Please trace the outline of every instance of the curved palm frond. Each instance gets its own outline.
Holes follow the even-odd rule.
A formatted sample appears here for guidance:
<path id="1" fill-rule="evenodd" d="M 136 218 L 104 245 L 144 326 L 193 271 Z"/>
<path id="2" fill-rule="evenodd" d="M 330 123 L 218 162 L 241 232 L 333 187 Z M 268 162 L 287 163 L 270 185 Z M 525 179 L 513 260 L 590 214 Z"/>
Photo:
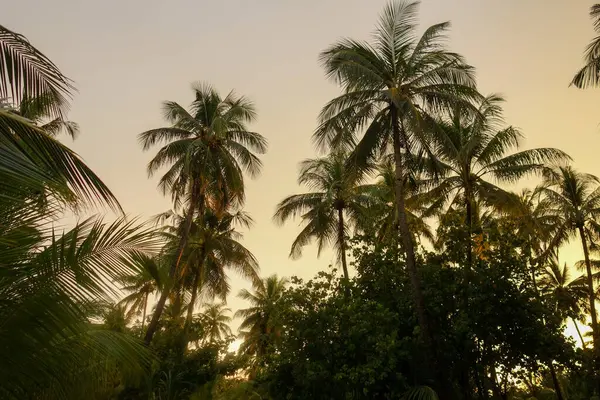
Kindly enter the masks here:
<path id="1" fill-rule="evenodd" d="M 42 217 L 24 225 L 12 227 L 12 231 L 19 230 L 21 234 L 21 245 L 15 247 L 14 242 L 2 243 L 1 265 L 10 266 L 1 273 L 0 304 L 0 337 L 4 343 L 13 343 L 16 347 L 4 347 L 0 350 L 2 361 L 0 369 L 4 377 L 11 377 L 10 383 L 1 386 L 5 393 L 38 390 L 69 390 L 62 384 L 71 372 L 79 370 L 86 365 L 83 348 L 91 354 L 111 354 L 121 361 L 140 365 L 137 355 L 146 354 L 132 339 L 117 337 L 111 334 L 95 333 L 89 329 L 88 315 L 98 300 L 109 301 L 118 292 L 115 283 L 123 274 L 135 271 L 135 258 L 141 254 L 150 254 L 159 248 L 160 242 L 152 231 L 131 221 L 120 219 L 110 224 L 97 220 L 89 219 L 79 223 L 71 230 L 58 236 Z"/>
<path id="2" fill-rule="evenodd" d="M 10 97 L 13 103 L 18 104 L 26 97 L 35 97 L 43 95 L 52 97 L 52 101 L 47 103 L 45 112 L 57 117 L 62 115 L 63 111 L 68 108 L 68 99 L 74 89 L 70 80 L 63 75 L 55 64 L 36 48 L 22 35 L 12 31 L 0 24 L 0 98 L 6 99 Z"/>
<path id="3" fill-rule="evenodd" d="M 600 83 L 600 4 L 595 4 L 590 9 L 590 16 L 594 21 L 594 30 L 598 35 L 590 42 L 585 51 L 584 58 L 585 65 L 578 71 L 570 83 L 579 88 L 586 88 L 596 86 Z"/>

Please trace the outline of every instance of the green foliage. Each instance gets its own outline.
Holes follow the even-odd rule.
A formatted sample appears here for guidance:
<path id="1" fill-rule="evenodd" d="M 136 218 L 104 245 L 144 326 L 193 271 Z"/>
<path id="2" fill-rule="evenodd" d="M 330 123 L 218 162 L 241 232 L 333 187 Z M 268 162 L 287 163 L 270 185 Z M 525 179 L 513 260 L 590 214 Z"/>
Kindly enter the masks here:
<path id="1" fill-rule="evenodd" d="M 361 185 L 367 177 L 346 165 L 347 155 L 344 151 L 336 151 L 323 158 L 303 160 L 301 166 L 298 183 L 307 186 L 311 191 L 307 193 L 294 195 L 287 197 L 278 204 L 274 218 L 275 222 L 281 224 L 292 218 L 300 218 L 304 227 L 293 242 L 290 253 L 290 257 L 297 258 L 301 256 L 302 248 L 315 239 L 318 257 L 327 245 L 332 244 L 343 267 L 345 276 L 349 277 L 345 257 L 346 248 L 345 241 L 352 228 L 359 229 L 366 224 L 370 197 L 367 192 L 368 186 Z"/>
<path id="2" fill-rule="evenodd" d="M 251 303 L 251 307 L 237 311 L 235 317 L 244 318 L 239 327 L 240 335 L 244 341 L 240 348 L 241 353 L 253 358 L 250 372 L 253 376 L 265 363 L 267 357 L 275 351 L 282 337 L 284 324 L 282 317 L 286 306 L 283 300 L 284 290 L 288 282 L 287 278 L 279 278 L 275 274 L 256 283 L 254 293 L 244 289 L 237 296 Z"/>
<path id="3" fill-rule="evenodd" d="M 589 44 L 586 49 L 584 56 L 585 65 L 578 71 L 571 82 L 571 84 L 579 88 L 587 88 L 597 86 L 599 82 L 600 74 L 600 36 L 596 36 Z M 600 4 L 593 4 L 590 9 L 590 16 L 594 21 L 594 29 L 596 33 L 600 33 Z"/>
<path id="4" fill-rule="evenodd" d="M 355 242 L 355 255 L 358 277 L 348 284 L 351 295 L 347 297 L 340 281 L 325 273 L 306 283 L 295 279 L 293 287 L 286 293 L 287 309 L 284 320 L 286 332 L 265 373 L 260 378 L 269 384 L 274 398 L 321 398 L 326 399 L 397 398 L 415 384 L 428 385 L 443 391 L 423 354 L 410 293 L 410 284 L 399 249 L 380 245 L 369 236 Z M 490 394 L 504 391 L 521 369 L 539 371 L 549 359 L 569 365 L 574 356 L 571 345 L 562 334 L 562 318 L 543 302 L 537 301 L 528 273 L 528 259 L 519 252 L 522 241 L 499 226 L 488 231 L 489 248 L 468 273 L 465 267 L 465 246 L 459 242 L 466 228 L 461 224 L 453 227 L 452 239 L 444 247 L 463 249 L 460 253 L 431 254 L 423 253 L 418 262 L 423 279 L 428 316 L 435 331 L 435 346 L 447 380 L 451 381 L 451 398 L 459 398 L 459 393 L 477 393 L 480 380 Z M 491 368 L 496 368 L 495 378 Z"/>
<path id="5" fill-rule="evenodd" d="M 63 131 L 75 139 L 79 126 L 65 117 L 73 86 L 54 64 L 22 36 L 0 25 L 0 397 L 8 399 L 123 399 L 278 399 L 445 399 L 452 400 L 583 399 L 598 398 L 600 335 L 595 311 L 599 262 L 589 256 L 600 249 L 600 179 L 562 164 L 571 158 L 554 148 L 518 150 L 523 134 L 503 121 L 500 96 L 482 97 L 476 89 L 473 68 L 444 44 L 449 22 L 432 25 L 417 36 L 418 1 L 391 1 L 382 12 L 370 43 L 344 38 L 320 53 L 326 74 L 340 85 L 342 93 L 324 106 L 313 139 L 318 148 L 330 154 L 303 162 L 298 181 L 310 191 L 285 198 L 276 208 L 276 223 L 299 217 L 305 225 L 292 245 L 291 256 L 299 256 L 303 247 L 316 239 L 319 254 L 327 245 L 335 249 L 345 276 L 320 271 L 312 280 L 258 275 L 258 261 L 243 244 L 240 231 L 251 227 L 253 220 L 243 210 L 246 176 L 258 176 L 268 141 L 248 126 L 257 119 L 253 102 L 232 92 L 223 97 L 208 84 L 195 84 L 189 110 L 172 101 L 163 103 L 167 126 L 139 134 L 143 150 L 161 146 L 146 168 L 150 176 L 160 171 L 159 189 L 172 197 L 174 210 L 156 217 L 160 230 L 119 215 L 112 223 L 82 214 L 98 204 L 122 212 L 115 196 L 81 158 L 56 138 Z M 231 353 L 228 269 L 236 271 L 254 285 L 237 296 L 250 304 L 233 315 L 241 320 L 239 353 Z M 573 276 L 571 268 L 558 262 L 558 249 L 574 237 L 581 241 L 586 275 Z M 572 82 L 580 87 L 598 84 L 600 43 L 596 38 L 587 49 L 586 65 Z M 566 321 L 586 323 L 590 316 L 593 342 L 578 349 L 564 334 Z M 504 186 L 532 173 L 543 175 L 542 185 L 517 195 Z M 72 228 L 59 225 L 68 211 L 79 217 Z M 600 4 L 590 11 L 600 31 Z M 350 251 L 356 275 L 351 279 L 346 258 Z M 434 248 L 417 247 L 425 237 Z"/>

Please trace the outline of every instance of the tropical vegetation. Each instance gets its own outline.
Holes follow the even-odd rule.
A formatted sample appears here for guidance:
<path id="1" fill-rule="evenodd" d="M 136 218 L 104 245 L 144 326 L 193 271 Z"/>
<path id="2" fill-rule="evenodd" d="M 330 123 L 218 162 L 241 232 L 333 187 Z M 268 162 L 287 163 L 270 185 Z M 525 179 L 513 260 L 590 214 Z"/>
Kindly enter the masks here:
<path id="1" fill-rule="evenodd" d="M 251 128 L 258 114 L 252 100 L 231 90 L 226 95 L 207 83 L 194 83 L 189 108 L 169 100 L 163 103 L 165 126 L 137 133 L 142 152 L 156 150 L 146 168 L 149 176 L 159 175 L 158 187 L 172 202 L 171 209 L 146 222 L 128 216 L 106 184 L 62 139 L 86 134 L 67 117 L 75 86 L 52 61 L 22 35 L 0 25 L 0 397 L 4 399 L 435 399 L 574 399 L 597 399 L 600 395 L 600 328 L 596 309 L 600 291 L 600 178 L 576 169 L 567 153 L 555 148 L 522 148 L 526 133 L 504 121 L 502 96 L 480 94 L 473 66 L 447 46 L 448 21 L 418 29 L 418 1 L 391 0 L 382 11 L 371 41 L 342 38 L 319 54 L 326 76 L 338 85 L 341 93 L 322 107 L 312 139 L 319 154 L 300 163 L 298 183 L 307 190 L 284 198 L 273 208 L 273 221 L 280 225 L 295 219 L 301 224 L 289 256 L 296 259 L 310 243 L 316 243 L 317 257 L 328 247 L 336 254 L 333 264 L 309 280 L 286 276 L 285 266 L 270 276 L 261 277 L 259 261 L 243 242 L 254 221 L 244 209 L 247 178 L 259 178 L 268 137 Z M 578 89 L 598 85 L 600 73 L 600 40 L 596 37 L 585 51 L 585 65 L 571 81 Z M 567 266 L 558 255 L 569 242 L 578 242 L 584 260 Z M 232 273 L 247 284 L 236 296 L 248 306 L 233 311 L 229 306 Z M 591 8 L 595 31 L 600 31 L 600 4 Z M 89 216 L 111 210 L 115 218 Z"/>

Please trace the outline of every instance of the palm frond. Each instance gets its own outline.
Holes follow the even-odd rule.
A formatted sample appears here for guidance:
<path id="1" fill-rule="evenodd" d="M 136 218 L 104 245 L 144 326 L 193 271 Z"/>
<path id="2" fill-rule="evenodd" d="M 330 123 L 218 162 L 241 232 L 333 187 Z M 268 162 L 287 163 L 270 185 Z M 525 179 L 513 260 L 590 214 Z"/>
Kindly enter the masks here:
<path id="1" fill-rule="evenodd" d="M 43 95 L 51 96 L 54 100 L 48 104 L 47 112 L 52 115 L 59 116 L 68 108 L 68 99 L 74 89 L 70 80 L 64 76 L 53 62 L 37 49 L 22 35 L 12 31 L 0 24 L 0 98 L 7 98 L 11 97 L 13 102 L 17 104 L 27 97 L 35 97 Z"/>

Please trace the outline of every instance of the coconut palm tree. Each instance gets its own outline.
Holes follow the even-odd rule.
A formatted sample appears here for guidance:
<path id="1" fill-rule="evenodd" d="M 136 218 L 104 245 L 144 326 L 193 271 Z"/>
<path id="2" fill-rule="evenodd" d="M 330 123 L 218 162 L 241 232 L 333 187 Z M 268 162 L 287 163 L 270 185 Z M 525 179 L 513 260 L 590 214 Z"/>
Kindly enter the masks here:
<path id="1" fill-rule="evenodd" d="M 277 342 L 282 332 L 280 316 L 282 311 L 282 300 L 285 289 L 288 282 L 287 278 L 280 278 L 276 275 L 272 275 L 260 281 L 255 287 L 254 293 L 244 289 L 239 292 L 238 297 L 249 302 L 251 306 L 248 308 L 239 310 L 235 313 L 234 318 L 244 318 L 239 328 L 240 332 L 240 337 L 244 340 L 239 350 L 246 354 L 256 356 L 260 361 L 264 357 Z"/>
<path id="2" fill-rule="evenodd" d="M 585 310 L 589 308 L 587 305 L 588 290 L 585 276 L 579 276 L 572 279 L 571 272 L 565 262 L 561 268 L 558 262 L 558 257 L 554 254 L 550 258 L 544 273 L 539 282 L 540 290 L 542 295 L 550 298 L 555 305 L 556 311 L 561 313 L 567 318 L 571 318 L 584 348 L 585 344 L 577 323 L 581 318 Z"/>
<path id="3" fill-rule="evenodd" d="M 553 236 L 556 228 L 560 220 L 556 215 L 549 214 L 545 203 L 541 201 L 541 186 L 534 189 L 523 189 L 515 198 L 516 202 L 504 210 L 503 216 L 513 223 L 516 228 L 516 234 L 525 240 L 528 245 L 535 256 L 539 256 L 545 252 L 545 248 Z"/>
<path id="4" fill-rule="evenodd" d="M 164 144 L 148 165 L 148 174 L 152 175 L 166 166 L 168 171 L 160 178 L 159 185 L 164 194 L 170 193 L 177 210 L 184 202 L 186 209 L 186 220 L 177 251 L 178 256 L 174 259 L 169 272 L 169 279 L 174 277 L 186 245 L 193 220 L 195 215 L 203 216 L 207 202 L 216 207 L 224 198 L 242 205 L 244 198 L 244 186 L 243 171 L 253 177 L 258 175 L 262 164 L 256 154 L 263 154 L 267 147 L 266 139 L 259 134 L 248 130 L 247 125 L 255 119 L 256 115 L 253 104 L 246 98 L 231 92 L 223 99 L 210 85 L 193 85 L 195 97 L 189 112 L 175 102 L 164 102 L 165 117 L 172 125 L 168 127 L 153 129 L 139 135 L 139 139 L 145 151 L 158 144 Z M 159 319 L 168 296 L 168 291 L 163 291 L 154 312 L 144 340 L 149 343 L 158 325 Z"/>
<path id="5" fill-rule="evenodd" d="M 343 269 L 344 277 L 349 278 L 346 256 L 346 238 L 351 228 L 360 228 L 361 224 L 365 222 L 369 197 L 361 184 L 364 180 L 364 175 L 357 174 L 355 170 L 348 168 L 346 164 L 346 154 L 342 151 L 335 151 L 322 158 L 304 160 L 301 165 L 298 183 L 307 186 L 311 191 L 306 193 L 293 195 L 286 198 L 278 204 L 274 217 L 275 223 L 282 224 L 292 218 L 300 217 L 304 226 L 292 245 L 289 257 L 296 258 L 302 255 L 302 248 L 313 240 L 317 241 L 318 248 L 317 255 L 328 245 L 333 245 Z"/>
<path id="6" fill-rule="evenodd" d="M 464 117 L 464 112 L 456 106 L 449 120 L 439 121 L 434 138 L 435 154 L 445 173 L 437 187 L 431 191 L 430 195 L 455 198 L 458 194 L 464 203 L 466 215 L 465 221 L 468 226 L 473 227 L 473 209 L 479 204 L 499 208 L 515 203 L 517 199 L 513 193 L 504 190 L 494 183 L 514 183 L 526 175 L 541 172 L 547 164 L 567 160 L 571 158 L 559 149 L 549 148 L 530 149 L 507 154 L 519 148 L 523 135 L 513 126 L 503 127 L 501 103 L 505 100 L 496 95 L 490 95 L 481 101 L 478 107 L 479 112 L 476 116 Z"/>
<path id="7" fill-rule="evenodd" d="M 436 132 L 433 136 L 435 154 L 444 176 L 426 196 L 437 198 L 449 198 L 451 205 L 458 201 L 464 203 L 465 220 L 470 236 L 473 230 L 474 212 L 484 206 L 496 208 L 505 208 L 518 202 L 514 194 L 501 188 L 498 183 L 514 183 L 528 174 L 540 173 L 547 163 L 558 162 L 570 159 L 564 152 L 551 148 L 531 149 L 510 153 L 518 148 L 523 137 L 517 129 L 511 126 L 504 127 L 501 104 L 504 100 L 499 95 L 490 95 L 480 102 L 477 115 L 469 116 L 460 106 L 456 106 L 448 119 L 439 121 L 436 127 Z M 468 265 L 470 269 L 472 254 L 470 238 L 467 255 L 469 259 Z"/>
<path id="8" fill-rule="evenodd" d="M 232 311 L 226 307 L 224 303 L 206 303 L 204 306 L 204 310 L 201 315 L 201 320 L 204 325 L 206 338 L 209 342 L 213 343 L 217 341 L 220 341 L 232 335 L 229 325 L 232 319 L 228 314 Z"/>
<path id="9" fill-rule="evenodd" d="M 163 280 L 162 274 L 164 273 L 161 263 L 161 259 L 157 257 L 150 257 L 143 255 L 138 255 L 136 260 L 141 269 L 136 274 L 126 275 L 120 278 L 120 282 L 123 286 L 121 290 L 129 294 L 120 301 L 120 304 L 130 308 L 126 315 L 130 319 L 135 315 L 142 315 L 141 335 L 143 335 L 148 302 L 149 297 L 160 290 Z"/>
<path id="10" fill-rule="evenodd" d="M 188 243 L 181 257 L 181 267 L 178 273 L 175 297 L 182 296 L 187 297 L 185 309 L 187 310 L 185 321 L 189 325 L 192 320 L 196 303 L 203 297 L 212 299 L 218 297 L 224 302 L 230 291 L 226 269 L 232 269 L 255 284 L 259 280 L 258 271 L 259 267 L 256 259 L 253 254 L 239 242 L 244 237 L 237 229 L 249 229 L 253 223 L 252 218 L 243 211 L 222 211 L 216 212 L 210 208 L 206 208 L 202 219 L 197 218 L 191 226 Z M 157 222 L 172 220 L 171 223 L 163 227 L 163 231 L 169 243 L 164 250 L 166 254 L 175 257 L 174 251 L 185 223 L 185 217 L 172 211 L 168 211 L 157 216 Z"/>
<path id="11" fill-rule="evenodd" d="M 600 181 L 596 176 L 578 172 L 568 165 L 549 169 L 544 172 L 544 186 L 540 189 L 543 196 L 542 202 L 549 215 L 554 215 L 559 221 L 556 227 L 556 232 L 550 242 L 550 249 L 555 249 L 578 235 L 582 246 L 587 277 L 586 281 L 594 342 L 595 357 L 600 360 L 600 340 L 595 303 L 596 299 L 594 287 L 592 267 L 589 254 L 591 240 L 600 233 L 600 226 L 597 221 L 600 216 Z"/>
<path id="12" fill-rule="evenodd" d="M 503 221 L 507 222 L 507 226 L 513 227 L 516 235 L 524 241 L 523 251 L 528 255 L 530 259 L 531 279 L 535 292 L 539 296 L 538 280 L 540 273 L 546 274 L 544 265 L 553 254 L 547 251 L 548 244 L 554 235 L 561 219 L 556 216 L 549 213 L 545 203 L 541 201 L 541 188 L 537 186 L 534 190 L 527 189 L 523 189 L 519 194 L 515 196 L 509 207 L 503 207 L 499 210 L 492 210 L 491 216 L 499 216 Z"/>
<path id="13" fill-rule="evenodd" d="M 383 242 L 398 239 L 398 218 L 395 197 L 395 169 L 393 157 L 387 155 L 377 166 L 377 172 L 378 180 L 374 184 L 364 185 L 364 188 L 370 197 L 369 214 L 370 223 L 376 233 L 377 239 Z M 405 201 L 407 220 L 411 233 L 417 238 L 423 237 L 433 243 L 434 235 L 426 219 L 438 215 L 443 202 L 423 195 L 424 188 L 428 188 L 429 180 L 419 171 L 414 171 L 412 175 L 407 177 L 405 183 L 405 189 L 406 197 Z"/>
<path id="14" fill-rule="evenodd" d="M 394 153 L 396 180 L 396 202 L 399 229 L 404 249 L 419 321 L 424 338 L 431 343 L 431 333 L 427 322 L 420 280 L 415 263 L 414 246 L 407 221 L 404 184 L 407 173 L 405 160 L 407 155 L 428 151 L 430 121 L 429 114 L 437 112 L 470 98 L 478 97 L 472 68 L 468 67 L 461 56 L 446 49 L 444 42 L 449 23 L 445 22 L 431 26 L 418 38 L 416 32 L 418 2 L 396 1 L 388 3 L 381 15 L 372 44 L 351 39 L 343 39 L 323 52 L 320 57 L 327 74 L 342 86 L 344 93 L 327 104 L 320 114 L 320 125 L 314 135 L 315 143 L 320 147 L 335 145 L 339 140 L 339 131 L 365 132 L 348 160 L 355 168 L 359 168 L 380 154 L 387 153 L 391 144 Z"/>
<path id="15" fill-rule="evenodd" d="M 227 269 L 232 269 L 253 283 L 259 282 L 258 269 L 258 262 L 252 253 L 240 243 L 242 235 L 236 228 L 249 228 L 253 222 L 250 216 L 243 211 L 231 212 L 225 212 L 219 215 L 210 209 L 206 209 L 203 219 L 196 222 L 192 229 L 189 242 L 183 257 L 182 275 L 186 275 L 189 279 L 184 285 L 191 294 L 187 312 L 186 325 L 190 324 L 199 292 L 203 291 L 212 298 L 218 295 L 224 302 L 230 290 L 226 272 Z"/>
<path id="16" fill-rule="evenodd" d="M 600 36 L 596 36 L 587 47 L 585 52 L 584 59 L 585 64 L 574 77 L 571 84 L 579 88 L 586 88 L 596 86 L 600 83 Z M 594 4 L 590 10 L 590 16 L 594 21 L 594 30 L 600 34 L 600 4 Z"/>

